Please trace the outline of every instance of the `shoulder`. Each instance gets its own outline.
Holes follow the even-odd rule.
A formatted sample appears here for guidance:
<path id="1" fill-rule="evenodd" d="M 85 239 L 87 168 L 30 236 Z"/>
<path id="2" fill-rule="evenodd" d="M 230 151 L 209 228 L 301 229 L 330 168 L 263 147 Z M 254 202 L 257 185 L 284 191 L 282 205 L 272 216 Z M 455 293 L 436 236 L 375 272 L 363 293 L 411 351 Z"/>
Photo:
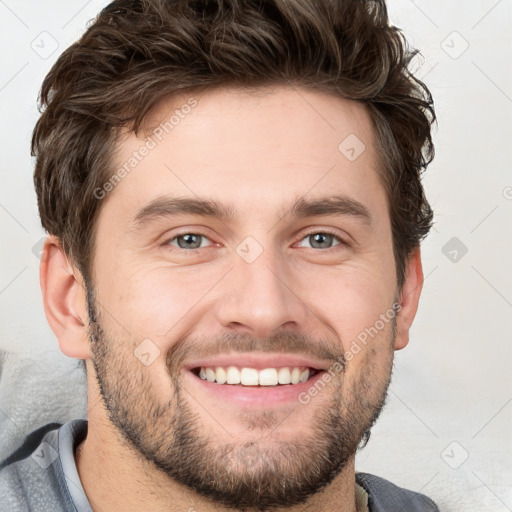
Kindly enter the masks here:
<path id="1" fill-rule="evenodd" d="M 380 477 L 368 473 L 356 472 L 356 481 L 368 493 L 370 512 L 396 512 L 400 511 L 409 512 L 439 512 L 437 505 L 429 498 L 423 494 L 402 488 Z"/>
<path id="2" fill-rule="evenodd" d="M 75 510 L 66 485 L 62 464 L 61 453 L 62 447 L 72 447 L 78 435 L 83 435 L 87 429 L 87 420 L 74 420 L 65 424 L 55 423 L 49 423 L 37 429 L 27 436 L 21 446 L 0 462 L 0 510 L 18 511 L 69 510 Z"/>

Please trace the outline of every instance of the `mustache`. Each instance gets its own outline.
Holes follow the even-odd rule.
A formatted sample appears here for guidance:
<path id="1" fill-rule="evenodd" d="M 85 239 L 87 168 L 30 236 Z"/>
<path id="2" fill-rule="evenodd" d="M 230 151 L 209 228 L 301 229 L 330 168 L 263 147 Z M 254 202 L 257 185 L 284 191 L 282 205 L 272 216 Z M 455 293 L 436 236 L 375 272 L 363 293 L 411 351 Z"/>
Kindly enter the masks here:
<path id="1" fill-rule="evenodd" d="M 327 340 L 322 339 L 314 340 L 304 334 L 287 332 L 289 333 L 278 333 L 266 339 L 259 339 L 243 333 L 227 333 L 222 335 L 214 341 L 207 338 L 199 338 L 191 339 L 186 337 L 178 340 L 170 349 L 166 357 L 166 365 L 172 375 L 177 375 L 184 363 L 191 358 L 205 358 L 230 353 L 267 352 L 286 354 L 290 353 L 327 361 L 332 364 L 336 362 L 341 363 L 345 368 L 346 360 L 342 343 L 335 345 Z"/>

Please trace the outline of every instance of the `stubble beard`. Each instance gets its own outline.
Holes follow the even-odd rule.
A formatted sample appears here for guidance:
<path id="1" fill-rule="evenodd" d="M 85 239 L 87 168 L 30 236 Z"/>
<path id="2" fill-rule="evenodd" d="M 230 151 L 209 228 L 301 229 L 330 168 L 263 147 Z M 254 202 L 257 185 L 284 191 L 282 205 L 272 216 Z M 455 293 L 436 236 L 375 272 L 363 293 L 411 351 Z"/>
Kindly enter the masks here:
<path id="1" fill-rule="evenodd" d="M 174 481 L 229 509 L 267 511 L 301 505 L 328 485 L 346 468 L 362 441 L 367 442 L 372 427 L 384 407 L 391 378 L 393 351 L 385 362 L 384 381 L 376 390 L 373 364 L 365 365 L 350 388 L 344 385 L 344 372 L 333 377 L 330 387 L 320 391 L 331 395 L 314 417 L 315 422 L 306 432 L 302 431 L 292 440 L 279 440 L 279 423 L 272 409 L 256 411 L 246 417 L 248 429 L 257 432 L 246 442 L 220 444 L 205 429 L 201 414 L 205 414 L 204 409 L 198 407 L 199 413 L 192 411 L 191 404 L 195 402 L 181 385 L 178 372 L 170 373 L 173 391 L 172 399 L 164 404 L 157 400 L 149 378 L 148 369 L 135 358 L 128 342 L 106 336 L 93 301 L 88 308 L 95 313 L 90 322 L 92 362 L 101 396 L 110 419 L 129 449 L 144 462 L 149 462 Z M 300 420 L 300 407 L 315 407 L 314 400 L 308 405 L 297 404 L 297 409 L 285 421 L 296 421 L 299 430 L 304 427 Z M 396 321 L 393 321 L 388 341 L 391 347 L 394 339 Z"/>

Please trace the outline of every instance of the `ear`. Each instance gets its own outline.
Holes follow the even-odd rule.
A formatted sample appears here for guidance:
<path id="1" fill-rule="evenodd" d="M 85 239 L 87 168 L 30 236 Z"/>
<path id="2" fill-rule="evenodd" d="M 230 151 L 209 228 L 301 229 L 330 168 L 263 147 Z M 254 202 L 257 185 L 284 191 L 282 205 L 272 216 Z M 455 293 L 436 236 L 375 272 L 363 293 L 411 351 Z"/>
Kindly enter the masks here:
<path id="1" fill-rule="evenodd" d="M 74 358 L 87 359 L 91 357 L 89 344 L 88 325 L 88 317 L 85 288 L 82 275 L 75 266 L 70 263 L 58 239 L 50 235 L 46 240 L 43 248 L 40 266 L 40 282 L 42 293 L 45 313 L 50 326 L 57 337 L 60 349 L 65 355 Z"/>
<path id="2" fill-rule="evenodd" d="M 418 246 L 411 254 L 408 259 L 406 265 L 405 278 L 400 295 L 400 301 L 401 308 L 397 316 L 397 328 L 394 349 L 399 350 L 403 349 L 409 343 L 409 331 L 417 311 L 419 300 L 423 285 L 423 273 L 421 259 L 420 249 Z"/>

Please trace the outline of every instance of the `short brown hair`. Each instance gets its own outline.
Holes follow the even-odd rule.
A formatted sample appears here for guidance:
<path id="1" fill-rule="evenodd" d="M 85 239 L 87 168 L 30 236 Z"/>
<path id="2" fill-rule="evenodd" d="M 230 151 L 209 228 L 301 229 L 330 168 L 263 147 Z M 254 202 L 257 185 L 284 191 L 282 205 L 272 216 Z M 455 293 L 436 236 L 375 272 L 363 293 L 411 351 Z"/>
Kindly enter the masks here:
<path id="1" fill-rule="evenodd" d="M 402 286 L 407 257 L 431 228 L 433 215 L 419 178 L 435 154 L 430 129 L 435 119 L 432 97 L 427 87 L 409 71 L 409 62 L 419 51 L 410 49 L 401 31 L 389 23 L 385 0 L 116 0 L 104 8 L 82 37 L 61 55 L 44 80 L 40 96 L 42 114 L 35 127 L 32 140 L 32 155 L 37 157 L 34 178 L 43 228 L 61 240 L 63 247 L 87 279 L 92 269 L 95 227 L 101 204 L 92 192 L 112 175 L 112 154 L 121 128 L 138 133 L 146 114 L 157 101 L 170 94 L 225 85 L 248 87 L 282 84 L 297 86 L 357 101 L 366 105 L 376 131 L 382 167 L 381 176 L 388 198 L 398 282 Z"/>

